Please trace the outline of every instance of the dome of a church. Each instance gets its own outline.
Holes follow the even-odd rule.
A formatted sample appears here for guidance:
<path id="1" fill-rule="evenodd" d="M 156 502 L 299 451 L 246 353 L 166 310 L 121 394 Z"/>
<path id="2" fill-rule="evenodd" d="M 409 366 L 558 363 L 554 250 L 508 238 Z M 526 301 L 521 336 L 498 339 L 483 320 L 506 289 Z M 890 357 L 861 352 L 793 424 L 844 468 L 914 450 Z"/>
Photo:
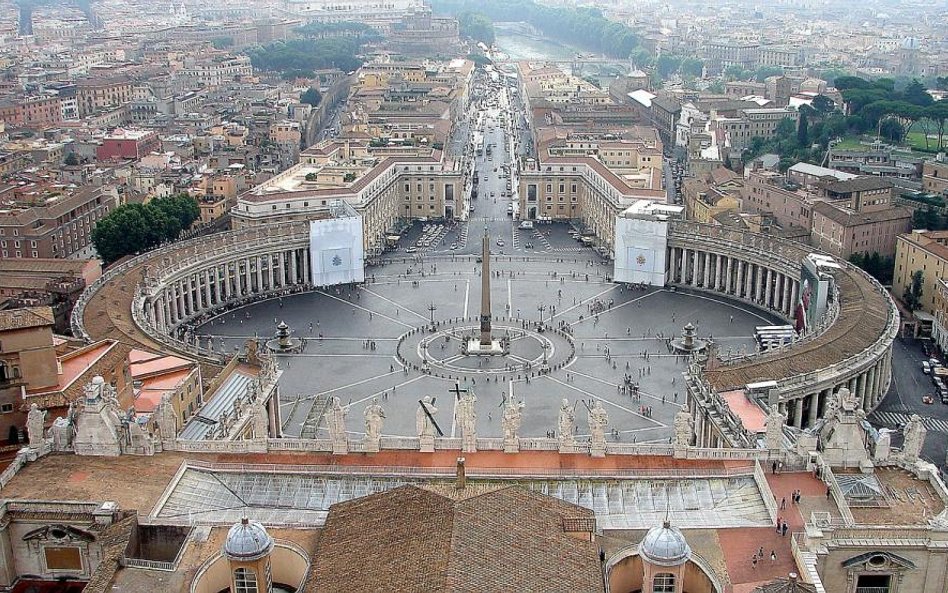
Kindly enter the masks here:
<path id="1" fill-rule="evenodd" d="M 225 541 L 223 550 L 225 555 L 232 560 L 249 561 L 256 560 L 270 553 L 274 545 L 273 539 L 259 522 L 250 522 L 245 516 L 239 523 L 232 526 Z"/>
<path id="2" fill-rule="evenodd" d="M 660 566 L 675 566 L 685 563 L 690 557 L 691 549 L 680 530 L 666 521 L 661 527 L 654 527 L 648 531 L 640 544 L 640 553 L 644 560 Z"/>

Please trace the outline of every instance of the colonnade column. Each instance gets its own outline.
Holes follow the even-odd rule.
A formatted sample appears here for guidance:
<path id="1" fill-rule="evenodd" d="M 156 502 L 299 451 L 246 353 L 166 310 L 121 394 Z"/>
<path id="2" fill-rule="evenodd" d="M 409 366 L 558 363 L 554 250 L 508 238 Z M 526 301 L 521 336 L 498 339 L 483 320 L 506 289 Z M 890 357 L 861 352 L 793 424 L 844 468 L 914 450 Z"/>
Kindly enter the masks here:
<path id="1" fill-rule="evenodd" d="M 722 282 L 722 271 L 723 263 L 721 254 L 716 254 L 715 258 L 716 260 L 716 271 L 714 285 L 715 290 L 720 290 Z"/>
<path id="2" fill-rule="evenodd" d="M 710 265 L 712 256 L 710 252 L 705 252 L 704 255 L 703 285 L 706 289 L 710 287 Z"/>
<path id="3" fill-rule="evenodd" d="M 794 426 L 798 428 L 802 428 L 802 424 L 803 402 L 802 398 L 798 398 L 794 400 L 795 404 L 794 409 Z"/>
<path id="4" fill-rule="evenodd" d="M 819 402 L 820 396 L 820 391 L 813 393 L 810 397 L 810 405 L 808 422 L 808 426 L 812 427 L 816 424 L 818 417 Z"/>
<path id="5" fill-rule="evenodd" d="M 290 280 L 293 285 L 297 285 L 298 274 L 297 265 L 299 250 L 294 250 L 290 252 Z"/>
<path id="6" fill-rule="evenodd" d="M 744 294 L 744 262 L 738 259 L 737 264 L 737 269 L 736 271 L 737 275 L 735 287 L 735 295 L 740 298 L 743 298 Z"/>
<path id="7" fill-rule="evenodd" d="M 263 290 L 263 285 L 262 258 L 259 256 L 255 256 L 254 258 L 256 265 L 257 291 L 262 292 Z"/>
<path id="8" fill-rule="evenodd" d="M 733 257 L 728 256 L 726 259 L 726 264 L 724 292 L 727 293 L 731 293 L 732 281 L 733 264 L 735 260 Z"/>

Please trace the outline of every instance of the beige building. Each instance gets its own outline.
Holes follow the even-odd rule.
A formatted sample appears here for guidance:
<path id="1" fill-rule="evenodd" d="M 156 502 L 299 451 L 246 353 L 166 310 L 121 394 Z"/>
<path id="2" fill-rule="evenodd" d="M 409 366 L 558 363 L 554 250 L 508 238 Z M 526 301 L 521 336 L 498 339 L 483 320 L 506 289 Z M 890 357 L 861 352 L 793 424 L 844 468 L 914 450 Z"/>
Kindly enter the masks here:
<path id="1" fill-rule="evenodd" d="M 462 174 L 435 149 L 409 147 L 372 150 L 365 141 L 326 141 L 300 154 L 301 162 L 240 196 L 232 213 L 234 227 L 238 228 L 282 222 L 313 220 L 329 216 L 329 207 L 334 200 L 344 200 L 363 217 L 364 245 L 367 253 L 380 253 L 387 235 L 400 220 L 433 219 L 454 219 L 463 211 Z"/>
<path id="2" fill-rule="evenodd" d="M 720 214 L 726 212 L 740 213 L 741 205 L 741 191 L 744 185 L 743 180 L 739 175 L 730 170 L 723 167 L 718 167 L 702 178 L 687 178 L 683 184 L 682 190 L 686 211 L 686 219 L 698 222 L 710 223 Z"/>
<path id="3" fill-rule="evenodd" d="M 913 273 L 921 270 L 923 277 L 921 303 L 921 310 L 934 315 L 936 310 L 935 303 L 939 281 L 948 278 L 948 231 L 935 231 L 916 230 L 898 236 L 895 255 L 895 266 L 893 280 L 893 292 L 900 297 L 905 289 L 910 287 Z"/>
<path id="4" fill-rule="evenodd" d="M 922 186 L 924 191 L 930 193 L 943 195 L 948 194 L 948 162 L 936 159 L 925 161 L 922 166 Z"/>

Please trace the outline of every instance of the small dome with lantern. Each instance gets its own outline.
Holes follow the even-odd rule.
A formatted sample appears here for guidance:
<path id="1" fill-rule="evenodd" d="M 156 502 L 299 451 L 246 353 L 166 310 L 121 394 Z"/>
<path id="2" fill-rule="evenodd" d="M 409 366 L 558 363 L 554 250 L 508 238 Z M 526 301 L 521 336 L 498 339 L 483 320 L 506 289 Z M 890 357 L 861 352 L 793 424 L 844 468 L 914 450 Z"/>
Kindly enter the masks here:
<path id="1" fill-rule="evenodd" d="M 691 552 L 690 547 L 679 529 L 671 526 L 670 522 L 666 520 L 661 527 L 654 527 L 649 530 L 641 542 L 639 550 L 643 560 L 659 566 L 668 567 L 682 565 L 689 560 Z"/>
<path id="2" fill-rule="evenodd" d="M 229 559 L 239 561 L 251 561 L 259 559 L 269 554 L 274 546 L 274 541 L 261 524 L 244 517 L 241 522 L 233 525 L 229 531 L 223 547 L 223 552 Z"/>

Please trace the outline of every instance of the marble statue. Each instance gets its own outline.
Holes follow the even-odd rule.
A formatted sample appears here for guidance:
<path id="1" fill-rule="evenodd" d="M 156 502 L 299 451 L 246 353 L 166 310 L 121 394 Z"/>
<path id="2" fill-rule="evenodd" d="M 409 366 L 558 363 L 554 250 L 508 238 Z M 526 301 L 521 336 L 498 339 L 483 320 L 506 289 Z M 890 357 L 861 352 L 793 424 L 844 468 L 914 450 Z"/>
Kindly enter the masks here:
<path id="1" fill-rule="evenodd" d="M 73 434 L 73 426 L 69 416 L 65 417 L 57 417 L 50 430 L 52 437 L 54 451 L 62 452 L 71 450 Z"/>
<path id="2" fill-rule="evenodd" d="M 334 454 L 344 454 L 348 453 L 348 444 L 346 432 L 345 418 L 348 412 L 348 408 L 343 406 L 338 396 L 333 396 L 327 418 L 327 424 Z"/>
<path id="3" fill-rule="evenodd" d="M 476 451 L 476 415 L 475 404 L 477 399 L 473 392 L 469 391 L 461 396 L 457 403 L 456 410 L 456 421 L 461 431 L 462 445 L 462 451 L 467 452 L 471 452 Z"/>
<path id="4" fill-rule="evenodd" d="M 424 396 L 420 403 L 416 413 L 416 429 L 420 442 L 421 451 L 426 452 L 434 452 L 435 425 L 432 419 L 439 409 L 434 404 L 430 396 Z"/>
<path id="5" fill-rule="evenodd" d="M 591 455 L 595 457 L 600 457 L 605 456 L 606 449 L 605 430 L 609 420 L 608 415 L 606 411 L 598 399 L 588 411 L 588 421 L 591 438 Z"/>
<path id="6" fill-rule="evenodd" d="M 906 462 L 912 463 L 918 460 L 924 443 L 925 437 L 927 431 L 919 415 L 913 414 L 903 429 L 904 436 L 902 450 L 902 459 Z"/>
<path id="7" fill-rule="evenodd" d="M 519 449 L 519 441 L 518 432 L 522 421 L 523 409 L 525 405 L 523 402 L 515 402 L 511 399 L 508 399 L 503 412 L 502 420 L 504 452 L 517 452 Z"/>
<path id="8" fill-rule="evenodd" d="M 575 412 L 574 408 L 565 397 L 562 401 L 558 417 L 558 439 L 560 448 L 569 447 L 574 446 Z"/>
<path id="9" fill-rule="evenodd" d="M 765 421 L 766 430 L 765 435 L 765 445 L 767 449 L 772 451 L 781 449 L 783 441 L 783 427 L 786 422 L 786 416 L 780 412 L 778 404 L 773 404 Z"/>
<path id="10" fill-rule="evenodd" d="M 377 399 L 373 399 L 371 404 L 366 407 L 364 411 L 365 428 L 364 445 L 364 450 L 368 452 L 378 452 L 380 448 L 381 433 L 384 422 L 385 416 L 383 408 L 379 405 Z"/>
<path id="11" fill-rule="evenodd" d="M 250 409 L 253 432 L 253 438 L 264 439 L 269 436 L 269 417 L 267 408 L 262 398 L 256 398 L 252 403 Z"/>
<path id="12" fill-rule="evenodd" d="M 674 423 L 674 439 L 675 447 L 680 448 L 687 447 L 691 445 L 694 432 L 694 426 L 691 414 L 687 409 L 682 409 L 675 414 Z"/>
<path id="13" fill-rule="evenodd" d="M 39 408 L 36 403 L 32 403 L 27 417 L 27 429 L 30 448 L 40 448 L 44 443 L 44 428 L 46 416 L 46 411 Z"/>

